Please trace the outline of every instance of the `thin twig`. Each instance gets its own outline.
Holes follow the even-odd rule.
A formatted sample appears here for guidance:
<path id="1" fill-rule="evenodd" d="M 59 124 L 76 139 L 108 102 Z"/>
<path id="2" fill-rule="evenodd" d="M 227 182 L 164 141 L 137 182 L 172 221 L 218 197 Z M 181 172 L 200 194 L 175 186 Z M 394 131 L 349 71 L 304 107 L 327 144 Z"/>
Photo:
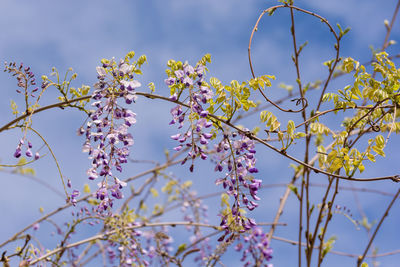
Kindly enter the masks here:
<path id="1" fill-rule="evenodd" d="M 397 199 L 400 193 L 400 188 L 392 199 L 389 205 L 384 213 L 375 229 L 375 230 L 370 239 L 367 246 L 364 251 L 362 255 L 363 256 L 359 256 L 357 262 L 357 266 L 360 266 L 366 256 L 367 253 L 371 245 L 385 218 L 387 217 L 392 206 Z"/>
<path id="2" fill-rule="evenodd" d="M 42 217 L 24 228 L 16 233 L 12 237 L 0 244 L 0 248 L 13 241 L 17 239 L 19 235 L 23 233 L 27 230 L 34 226 L 36 224 L 41 222 L 54 215 L 63 210 L 72 206 L 72 205 L 73 204 L 69 203 L 63 206 L 58 208 L 47 214 Z M 174 161 L 169 161 L 165 163 L 164 164 L 143 172 L 139 174 L 124 180 L 124 182 L 128 182 L 137 179 L 141 177 L 155 172 L 156 171 L 161 170 L 169 166 L 172 166 L 177 164 L 181 162 L 183 160 L 176 160 Z M 77 203 L 84 201 L 85 201 L 94 195 L 90 194 L 89 194 L 79 199 L 77 199 Z"/>

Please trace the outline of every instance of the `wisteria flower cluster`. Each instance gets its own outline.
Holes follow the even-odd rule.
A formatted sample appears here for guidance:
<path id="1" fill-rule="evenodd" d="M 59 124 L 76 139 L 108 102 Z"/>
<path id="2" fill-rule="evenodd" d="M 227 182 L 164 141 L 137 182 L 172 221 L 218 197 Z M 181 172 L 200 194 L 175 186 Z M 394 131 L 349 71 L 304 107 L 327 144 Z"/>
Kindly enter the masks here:
<path id="1" fill-rule="evenodd" d="M 119 262 L 119 266 L 152 266 L 162 264 L 162 260 L 158 263 L 160 259 L 157 254 L 161 251 L 170 252 L 173 250 L 172 246 L 173 239 L 168 234 L 168 227 L 155 228 L 149 231 L 145 230 L 143 231 L 129 228 L 134 228 L 134 226 L 140 226 L 140 223 L 132 222 L 127 223 L 119 219 L 123 219 L 123 215 L 121 216 L 114 216 L 114 218 L 110 218 L 109 223 L 117 230 L 115 234 L 110 237 L 107 248 L 107 254 L 109 262 L 114 263 L 117 259 Z"/>
<path id="2" fill-rule="evenodd" d="M 86 140 L 83 146 L 83 152 L 87 152 L 92 162 L 92 166 L 87 172 L 88 178 L 93 181 L 101 176 L 102 180 L 98 185 L 98 189 L 96 193 L 96 197 L 100 202 L 98 208 L 99 212 L 105 211 L 109 207 L 113 205 L 113 198 L 120 199 L 123 197 L 121 190 L 126 184 L 113 175 L 113 169 L 122 172 L 122 164 L 127 163 L 129 154 L 129 147 L 133 145 L 134 141 L 132 135 L 127 130 L 136 123 L 136 114 L 129 109 L 122 106 L 118 103 L 119 99 L 124 99 L 126 104 L 130 104 L 134 102 L 137 97 L 134 90 L 142 85 L 134 78 L 134 74 L 140 74 L 140 66 L 147 60 L 143 55 L 139 60 L 129 63 L 135 54 L 131 51 L 124 59 L 117 62 L 113 59 L 109 60 L 102 59 L 102 66 L 97 67 L 98 81 L 94 86 L 95 89 L 92 95 L 94 110 L 89 111 L 89 120 L 86 124 L 86 128 L 80 127 L 78 134 L 86 136 Z M 113 185 L 108 185 L 108 178 L 113 177 Z"/>
<path id="3" fill-rule="evenodd" d="M 145 249 L 141 247 L 139 239 L 142 235 L 142 231 L 131 230 L 125 235 L 128 237 L 125 241 L 117 240 L 109 240 L 107 250 L 107 256 L 110 263 L 114 263 L 116 259 L 118 259 L 120 266 L 132 266 L 132 264 L 139 264 L 142 266 L 149 266 L 149 259 L 154 258 L 154 252 L 150 249 Z M 128 227 L 132 225 L 128 225 Z"/>
<path id="4" fill-rule="evenodd" d="M 33 155 L 31 148 L 33 147 L 31 142 L 29 141 L 23 140 L 27 138 L 22 138 L 24 139 L 20 139 L 15 152 L 14 155 L 15 158 L 19 158 L 22 154 L 22 148 L 24 147 L 26 148 L 25 153 L 26 156 L 28 157 L 32 157 Z M 40 156 L 39 152 L 35 152 L 34 159 L 36 160 L 40 158 Z"/>
<path id="5" fill-rule="evenodd" d="M 181 196 L 183 201 L 181 211 L 183 214 L 183 220 L 186 222 L 198 222 L 209 223 L 208 218 L 208 206 L 203 203 L 202 199 L 199 198 L 196 191 L 192 191 L 186 192 L 183 191 Z M 211 248 L 209 242 L 209 238 L 204 236 L 204 234 L 199 227 L 191 226 L 186 226 L 187 230 L 192 232 L 192 234 L 189 238 L 192 244 L 197 244 L 193 248 L 199 250 L 197 255 L 194 260 L 197 262 L 200 262 L 210 254 Z"/>
<path id="6" fill-rule="evenodd" d="M 208 146 L 209 140 L 216 136 L 216 131 L 204 131 L 214 125 L 210 120 L 209 111 L 206 107 L 206 104 L 212 104 L 214 94 L 205 80 L 205 62 L 204 58 L 194 67 L 186 63 L 168 61 L 169 70 L 167 70 L 168 77 L 164 82 L 171 88 L 171 100 L 178 100 L 183 97 L 184 90 L 188 91 L 188 95 L 186 99 L 186 106 L 178 105 L 171 109 L 171 114 L 173 118 L 169 124 L 178 124 L 178 130 L 184 126 L 185 118 L 187 115 L 190 126 L 182 133 L 174 134 L 171 138 L 181 143 L 173 149 L 179 151 L 186 147 L 189 151 L 187 157 L 183 160 L 182 165 L 191 158 L 192 162 L 190 169 L 192 172 L 194 168 L 194 160 L 198 157 L 204 160 L 207 159 L 209 152 Z M 222 219 L 221 226 L 225 230 L 225 234 L 220 238 L 220 241 L 224 240 L 230 233 L 233 238 L 232 231 L 245 231 L 250 229 L 256 225 L 255 220 L 245 217 L 241 212 L 242 205 L 251 211 L 259 205 L 255 201 L 260 199 L 257 195 L 258 190 L 261 185 L 261 180 L 255 179 L 252 175 L 257 173 L 255 153 L 256 153 L 254 141 L 244 134 L 248 130 L 244 128 L 243 133 L 224 134 L 223 139 L 219 144 L 215 146 L 213 160 L 216 164 L 215 171 L 222 172 L 225 167 L 227 171 L 224 177 L 217 179 L 216 185 L 222 184 L 228 196 L 234 196 L 235 202 L 221 214 Z"/>
<path id="7" fill-rule="evenodd" d="M 226 201 L 227 208 L 222 212 L 221 216 L 222 220 L 220 225 L 225 231 L 224 235 L 219 238 L 219 241 L 222 241 L 234 230 L 241 232 L 251 229 L 256 226 L 256 222 L 250 218 L 246 218 L 241 210 L 243 206 L 252 212 L 258 205 L 256 201 L 261 199 L 257 196 L 262 181 L 252 176 L 259 171 L 255 166 L 256 162 L 255 153 L 256 153 L 254 141 L 248 138 L 244 133 L 235 133 L 225 134 L 223 139 L 215 148 L 216 152 L 213 158 L 216 164 L 215 171 L 220 172 L 226 171 L 224 177 L 216 179 L 216 185 L 222 185 L 226 191 L 227 197 L 234 196 L 234 203 L 228 208 L 228 201 Z M 231 234 L 228 239 L 234 237 Z"/>
<path id="8" fill-rule="evenodd" d="M 239 241 L 239 243 L 235 246 L 235 250 L 239 252 L 243 250 L 241 261 L 244 262 L 244 266 L 260 266 L 271 267 L 274 265 L 266 263 L 271 260 L 273 251 L 269 246 L 268 238 L 267 234 L 263 233 L 262 229 L 258 227 L 254 227 L 251 231 L 247 236 L 243 237 L 243 242 Z M 247 259 L 252 256 L 253 262 L 249 259 Z M 244 249 L 245 245 L 248 247 Z"/>
<path id="9" fill-rule="evenodd" d="M 213 97 L 213 93 L 209 86 L 204 82 L 205 62 L 200 62 L 194 67 L 187 63 L 181 64 L 182 63 L 169 62 L 171 69 L 169 73 L 169 78 L 164 81 L 171 89 L 171 100 L 177 100 L 181 97 L 184 90 L 189 90 L 189 95 L 186 102 L 188 107 L 185 111 L 183 105 L 178 105 L 171 109 L 171 114 L 173 118 L 170 122 L 170 125 L 174 124 L 178 124 L 178 129 L 181 129 L 184 125 L 186 115 L 191 125 L 181 133 L 176 134 L 170 137 L 180 143 L 173 149 L 179 151 L 186 147 L 190 148 L 187 156 L 182 163 L 183 165 L 188 159 L 193 160 L 189 170 L 193 173 L 194 165 L 194 160 L 198 157 L 204 160 L 207 159 L 207 146 L 213 135 L 210 131 L 204 131 L 212 126 L 212 122 L 207 119 L 208 112 L 203 106 Z"/>
<path id="10" fill-rule="evenodd" d="M 17 93 L 24 93 L 27 102 L 27 100 L 28 96 L 35 97 L 34 93 L 38 91 L 38 87 L 36 87 L 36 79 L 34 74 L 31 70 L 30 67 L 24 67 L 23 63 L 20 63 L 19 66 L 14 62 L 9 63 L 5 62 L 5 67 L 4 72 L 12 73 L 12 76 L 16 76 L 17 82 L 17 86 L 21 88 L 21 89 L 16 89 Z M 30 85 L 31 86 L 35 87 L 33 89 L 29 91 L 29 89 Z M 23 91 L 21 91 L 22 88 Z"/>
<path id="11" fill-rule="evenodd" d="M 36 81 L 35 74 L 31 71 L 30 67 L 24 67 L 23 62 L 18 65 L 14 62 L 9 63 L 5 62 L 5 67 L 4 71 L 9 73 L 16 77 L 17 81 L 17 86 L 21 89 L 16 89 L 17 93 L 25 95 L 24 96 L 26 112 L 30 111 L 29 97 L 35 98 L 36 97 L 35 93 L 40 89 L 36 86 Z M 32 157 L 33 155 L 35 160 L 39 159 L 40 155 L 37 151 L 34 156 L 32 150 L 32 142 L 28 141 L 26 136 L 27 128 L 29 124 L 30 118 L 25 120 L 24 129 L 24 136 L 20 140 L 15 151 L 14 155 L 15 159 L 21 157 L 22 153 L 22 149 L 25 148 L 25 155 L 28 157 Z M 12 101 L 13 114 L 17 115 L 19 113 L 17 109 L 17 105 Z M 43 89 L 45 85 L 42 84 Z"/>
<path id="12" fill-rule="evenodd" d="M 251 175 L 259 172 L 255 165 L 256 161 L 255 153 L 256 153 L 254 141 L 249 138 L 243 133 L 234 133 L 230 134 L 225 134 L 224 138 L 215 148 L 217 153 L 214 156 L 214 161 L 216 162 L 215 171 L 222 172 L 226 168 L 227 171 L 224 177 L 217 179 L 216 183 L 217 185 L 222 184 L 227 191 L 228 195 L 232 195 L 237 198 L 240 191 L 239 188 L 247 188 L 251 197 L 255 200 L 260 200 L 257 196 L 258 189 L 261 184 L 261 180 L 253 178 Z M 244 194 L 240 197 L 248 210 L 252 210 L 259 205 L 249 199 Z M 240 140 L 233 140 L 239 136 Z"/>

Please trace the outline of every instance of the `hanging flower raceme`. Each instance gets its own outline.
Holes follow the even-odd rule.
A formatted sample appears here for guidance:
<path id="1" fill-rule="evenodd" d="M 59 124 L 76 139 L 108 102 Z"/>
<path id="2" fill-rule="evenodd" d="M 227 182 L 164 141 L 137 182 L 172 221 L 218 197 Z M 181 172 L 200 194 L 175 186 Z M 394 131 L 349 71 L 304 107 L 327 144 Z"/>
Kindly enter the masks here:
<path id="1" fill-rule="evenodd" d="M 171 109 L 172 119 L 169 124 L 177 124 L 179 129 L 185 130 L 170 137 L 179 143 L 173 150 L 179 151 L 185 148 L 190 148 L 188 153 L 182 164 L 191 159 L 190 172 L 194 169 L 194 161 L 198 156 L 205 161 L 210 153 L 209 144 L 210 140 L 216 137 L 218 132 L 222 129 L 217 120 L 212 130 L 213 124 L 210 119 L 210 111 L 214 116 L 218 110 L 222 113 L 220 117 L 227 120 L 231 119 L 234 113 L 241 108 L 247 110 L 255 105 L 249 98 L 249 89 L 246 87 L 247 83 L 239 83 L 233 80 L 230 86 L 224 86 L 215 78 L 210 79 L 211 86 L 216 89 L 215 96 L 209 85 L 205 80 L 205 64 L 210 58 L 206 56 L 194 67 L 188 64 L 171 60 L 167 63 L 170 69 L 167 69 L 168 78 L 164 81 L 171 91 L 171 100 L 182 102 L 186 105 L 179 104 Z M 221 227 L 226 230 L 224 234 L 219 241 L 228 241 L 236 236 L 238 232 L 243 233 L 256 225 L 254 220 L 245 216 L 243 208 L 252 211 L 257 207 L 259 198 L 257 194 L 262 182 L 252 176 L 259 172 L 256 167 L 255 142 L 243 133 L 233 133 L 224 135 L 222 141 L 214 147 L 212 159 L 215 163 L 215 171 L 220 172 L 226 171 L 224 176 L 216 181 L 217 185 L 221 184 L 226 191 L 226 197 L 233 196 L 235 201 L 231 203 L 226 199 L 226 209 L 221 212 Z M 185 129 L 185 121 L 191 122 L 189 126 Z M 249 131 L 245 128 L 243 132 Z"/>
<path id="2" fill-rule="evenodd" d="M 31 98 L 36 98 L 35 94 L 39 89 L 36 85 L 36 79 L 34 74 L 29 67 L 24 67 L 23 62 L 18 65 L 14 62 L 9 63 L 5 62 L 5 67 L 4 71 L 9 73 L 16 77 L 17 81 L 17 86 L 20 88 L 15 90 L 18 93 L 24 95 L 25 99 L 25 109 L 28 110 L 32 109 L 33 104 L 29 102 Z M 29 127 L 31 123 L 29 116 L 28 118 L 24 120 L 24 124 L 19 126 L 24 128 L 24 136 L 20 140 L 14 153 L 14 157 L 17 158 L 24 154 L 30 158 L 34 156 L 35 161 L 40 158 L 39 152 L 32 153 L 32 143 L 26 139 L 28 125 Z M 17 115 L 18 113 L 16 102 L 12 101 L 13 114 Z M 44 88 L 45 84 L 42 84 L 42 88 Z"/>
<path id="3" fill-rule="evenodd" d="M 245 263 L 244 267 L 245 266 L 262 266 L 271 267 L 274 265 L 266 263 L 272 259 L 272 255 L 273 251 L 269 246 L 268 238 L 267 234 L 263 233 L 262 229 L 258 227 L 254 227 L 251 231 L 248 232 L 246 236 L 243 237 L 243 242 L 238 238 L 239 243 L 235 246 L 235 250 L 239 252 L 243 250 L 241 261 Z"/>
<path id="4" fill-rule="evenodd" d="M 241 133 L 233 133 L 231 134 L 225 134 L 223 139 L 215 148 L 216 154 L 212 157 L 216 165 L 214 170 L 217 172 L 225 172 L 224 176 L 216 180 L 217 185 L 222 185 L 226 193 L 226 197 L 233 196 L 235 201 L 228 207 L 228 201 L 225 201 L 226 205 L 226 209 L 221 213 L 221 227 L 225 230 L 225 234 L 219 238 L 222 242 L 233 231 L 237 231 L 242 232 L 250 229 L 256 225 L 254 219 L 246 218 L 241 210 L 244 207 L 252 212 L 258 205 L 256 201 L 260 199 L 257 195 L 259 189 L 261 185 L 261 180 L 253 178 L 253 174 L 259 172 L 255 166 L 256 162 L 255 153 L 256 153 L 254 141 L 250 139 L 245 135 Z"/>
<path id="5" fill-rule="evenodd" d="M 16 89 L 17 93 L 24 94 L 27 99 L 29 97 L 27 96 L 36 97 L 35 94 L 39 89 L 40 88 L 36 87 L 36 79 L 34 74 L 31 70 L 30 67 L 24 67 L 23 63 L 20 63 L 19 66 L 14 62 L 9 63 L 5 62 L 5 67 L 4 72 L 6 72 L 10 73 L 14 76 L 16 76 L 17 81 L 17 85 L 20 89 Z M 42 87 L 43 89 L 43 85 L 42 83 Z"/>
<path id="6" fill-rule="evenodd" d="M 128 108 L 122 106 L 119 102 L 123 99 L 126 105 L 135 102 L 137 97 L 135 92 L 136 88 L 141 86 L 140 82 L 134 79 L 134 74 L 141 74 L 140 67 L 146 60 L 145 56 L 141 56 L 137 61 L 130 62 L 134 55 L 131 51 L 125 58 L 117 63 L 114 59 L 110 60 L 102 59 L 102 66 L 96 67 L 98 81 L 94 86 L 95 89 L 92 95 L 93 100 L 92 105 L 94 109 L 89 111 L 89 119 L 86 124 L 86 126 L 79 129 L 78 134 L 85 136 L 86 140 L 83 146 L 83 152 L 87 152 L 92 161 L 91 166 L 87 172 L 88 178 L 93 181 L 101 176 L 102 180 L 96 193 L 96 197 L 100 202 L 98 210 L 103 211 L 112 205 L 112 198 L 119 199 L 123 197 L 122 192 L 119 190 L 126 185 L 113 175 L 113 170 L 122 171 L 122 165 L 128 161 L 129 149 L 134 143 L 133 136 L 127 130 L 136 123 L 136 114 Z M 113 185 L 108 185 L 108 178 L 113 177 Z"/>
<path id="7" fill-rule="evenodd" d="M 204 160 L 207 159 L 207 153 L 209 140 L 213 137 L 213 134 L 206 130 L 213 124 L 206 119 L 208 112 L 203 106 L 212 98 L 213 94 L 208 85 L 204 80 L 205 64 L 206 60 L 202 60 L 194 67 L 186 63 L 182 64 L 181 62 L 169 61 L 168 65 L 171 69 L 167 70 L 169 77 L 164 81 L 171 89 L 171 100 L 177 100 L 188 92 L 186 100 L 187 107 L 183 107 L 182 105 L 178 105 L 171 109 L 172 120 L 170 121 L 170 125 L 174 124 L 178 124 L 178 130 L 184 126 L 186 116 L 190 123 L 187 129 L 170 137 L 176 141 L 180 144 L 173 149 L 179 151 L 188 146 L 189 151 L 185 159 L 182 164 L 186 163 L 187 160 L 191 159 L 190 171 L 194 170 L 194 160 L 198 157 Z"/>

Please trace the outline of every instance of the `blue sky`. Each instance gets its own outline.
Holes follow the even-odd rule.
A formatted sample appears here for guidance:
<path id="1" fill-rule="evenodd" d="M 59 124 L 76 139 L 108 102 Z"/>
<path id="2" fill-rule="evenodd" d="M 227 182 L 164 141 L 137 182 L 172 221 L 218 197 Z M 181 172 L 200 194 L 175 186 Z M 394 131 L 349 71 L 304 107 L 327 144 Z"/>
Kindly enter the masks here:
<path id="1" fill-rule="evenodd" d="M 120 58 L 133 49 L 138 55 L 146 54 L 149 64 L 143 67 L 144 75 L 138 79 L 144 84 L 153 81 L 156 85 L 156 94 L 167 95 L 169 90 L 163 85 L 166 63 L 170 58 L 194 63 L 206 53 L 212 54 L 209 77 L 214 76 L 227 83 L 233 80 L 248 80 L 250 76 L 247 55 L 248 40 L 252 27 L 262 10 L 276 3 L 272 1 L 209 0 L 197 1 L 186 0 L 116 1 L 22 1 L 0 0 L 0 24 L 1 28 L 0 61 L 17 61 L 29 65 L 38 77 L 50 73 L 53 65 L 63 74 L 70 66 L 79 74 L 74 86 L 85 84 L 92 85 L 96 78 L 95 69 L 101 58 Z M 310 0 L 294 2 L 299 6 L 318 13 L 326 18 L 334 25 L 338 22 L 344 27 L 351 27 L 351 31 L 343 40 L 341 53 L 343 57 L 351 56 L 362 62 L 370 61 L 371 55 L 368 46 L 381 47 L 385 34 L 384 19 L 390 20 L 397 1 Z M 0 242 L 39 216 L 39 206 L 49 211 L 63 204 L 62 198 L 40 185 L 28 179 L 1 172 L 1 198 Z M 274 17 L 265 17 L 255 37 L 252 52 L 257 74 L 272 74 L 278 78 L 269 92 L 274 99 L 285 93 L 276 86 L 281 82 L 295 84 L 294 70 L 290 58 L 292 51 L 287 10 L 276 11 Z M 78 187 L 86 182 L 85 172 L 89 163 L 85 154 L 81 153 L 82 139 L 74 134 L 86 118 L 78 111 L 56 111 L 39 114 L 33 124 L 45 137 L 56 153 L 65 174 Z M 133 109 L 138 115 L 138 122 L 133 131 L 136 142 L 131 156 L 137 159 L 163 160 L 162 152 L 174 145 L 168 138 L 177 131 L 168 125 L 170 104 L 139 99 Z M 324 78 L 327 73 L 321 63 L 333 57 L 333 41 L 327 29 L 323 27 L 313 18 L 296 13 L 298 38 L 309 43 L 301 57 L 302 77 L 307 81 Z M 293 172 L 287 167 L 290 162 L 263 148 L 259 155 L 260 176 L 265 183 L 286 183 Z M 330 234 L 338 233 L 337 250 L 359 253 L 365 244 L 366 236 L 362 230 L 356 232 L 351 223 L 342 216 L 338 216 L 338 227 L 332 227 Z M 23 98 L 15 92 L 15 80 L 2 72 L 0 79 L 2 94 L 0 105 L 0 126 L 13 118 L 9 106 L 11 98 L 22 106 Z M 385 228 L 377 238 L 380 253 L 398 248 L 395 236 L 400 234 L 395 226 L 400 217 L 399 206 L 395 205 Z M 263 201 L 255 215 L 259 221 L 268 221 L 273 218 L 283 188 L 273 188 L 262 191 Z M 385 160 L 379 160 L 375 168 L 367 169 L 365 176 L 399 174 L 398 159 L 399 153 L 394 149 L 389 149 Z M 37 172 L 37 177 L 62 191 L 55 164 L 49 158 L 33 166 Z M 0 157 L 1 163 L 13 162 L 12 155 L 21 133 L 13 129 L 0 135 L 1 152 Z M 271 244 L 275 251 L 273 263 L 277 266 L 292 266 L 296 261 L 295 256 L 287 258 L 287 254 L 296 255 L 296 247 L 275 241 Z M 373 219 L 382 214 L 382 207 L 388 204 L 389 198 L 363 194 L 358 197 L 366 208 L 365 212 Z M 191 176 L 200 193 L 218 189 L 213 184 L 212 172 L 206 174 L 198 172 Z M 281 220 L 296 225 L 296 201 L 291 199 Z M 349 206 L 354 212 L 354 218 L 359 218 L 352 193 L 340 195 L 338 202 Z M 345 266 L 354 264 L 355 260 L 344 257 L 329 256 L 325 266 L 336 266 L 339 262 Z M 278 236 L 295 239 L 297 227 L 288 227 L 276 232 Z M 379 259 L 383 266 L 395 266 L 400 256 L 391 256 Z M 49 90 L 43 100 L 42 105 L 53 103 L 58 95 L 54 90 Z M 393 191 L 393 184 L 382 182 L 364 186 Z M 345 80 L 338 80 L 328 89 L 333 91 L 347 84 Z M 400 41 L 400 31 L 397 20 L 391 38 Z M 126 178 L 144 168 L 144 166 L 130 166 Z M 178 176 L 189 177 L 188 171 L 176 169 Z M 392 134 L 391 141 L 395 149 L 399 144 L 398 138 Z M 363 245 L 353 243 L 353 235 L 361 238 Z M 325 183 L 324 176 L 316 176 L 315 183 Z M 398 54 L 398 44 L 387 50 Z M 196 179 L 207 179 L 207 183 L 202 181 L 196 184 Z M 320 192 L 315 190 L 316 199 L 320 199 Z M 236 262 L 231 262 L 229 266 L 238 266 Z M 40 141 L 32 137 L 34 144 Z"/>

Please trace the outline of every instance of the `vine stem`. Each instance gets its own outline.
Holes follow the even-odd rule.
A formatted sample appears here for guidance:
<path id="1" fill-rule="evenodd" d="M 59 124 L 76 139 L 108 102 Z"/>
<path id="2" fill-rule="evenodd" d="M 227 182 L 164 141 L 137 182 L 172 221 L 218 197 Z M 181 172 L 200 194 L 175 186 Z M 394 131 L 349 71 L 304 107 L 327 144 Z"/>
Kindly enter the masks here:
<path id="1" fill-rule="evenodd" d="M 378 177 L 370 178 L 350 178 L 346 176 L 342 176 L 330 173 L 312 166 L 288 154 L 284 151 L 282 151 L 263 140 L 257 137 L 251 133 L 240 128 L 227 121 L 222 119 L 215 115 L 210 114 L 207 116 L 213 118 L 219 121 L 254 140 L 264 145 L 287 158 L 314 171 L 325 175 L 347 180 L 358 181 L 368 181 L 391 180 L 395 182 L 400 182 L 400 175 L 395 175 Z M 50 105 L 40 108 L 32 112 L 32 114 L 38 113 L 48 109 L 65 105 L 71 103 L 88 99 L 92 96 L 86 96 L 79 98 Z M 162 96 L 149 93 L 140 92 L 136 92 L 136 94 L 152 99 L 159 99 L 174 103 L 190 108 L 190 106 L 179 101 L 173 100 L 167 97 Z M 0 128 L 0 132 L 5 130 L 20 120 L 25 118 L 31 114 L 25 114 L 10 122 Z"/>
<path id="2" fill-rule="evenodd" d="M 389 256 L 393 255 L 398 254 L 400 253 L 400 249 L 392 251 L 391 251 L 373 255 L 375 254 L 366 255 L 365 259 L 366 258 L 376 258 Z M 342 252 L 343 251 L 330 250 L 329 253 L 341 256 L 344 256 L 354 258 L 358 258 L 359 256 L 360 255 L 350 253 Z M 299 244 L 298 241 L 292 240 L 285 238 L 277 236 L 273 236 L 272 239 L 275 240 L 287 243 L 293 245 L 297 245 Z M 302 247 L 306 247 L 307 246 L 306 243 L 302 242 L 301 245 Z M 319 249 L 319 246 L 315 246 L 314 248 L 315 250 Z"/>
<path id="3" fill-rule="evenodd" d="M 274 219 L 273 224 L 268 234 L 268 241 L 270 242 L 276 228 L 275 226 L 276 226 L 282 213 L 291 190 L 289 185 L 294 185 L 295 181 L 300 177 L 301 173 L 300 171 L 295 174 L 295 175 L 287 186 L 286 190 L 284 194 L 281 198 L 279 207 Z M 314 162 L 318 159 L 319 155 L 317 154 L 310 160 L 310 164 L 314 164 Z M 327 146 L 328 150 L 333 144 L 333 142 Z"/>
<path id="4" fill-rule="evenodd" d="M 324 174 L 324 175 L 346 180 L 365 182 L 374 181 L 387 180 L 391 180 L 395 182 L 400 182 L 400 175 L 394 175 L 378 177 L 368 178 L 356 178 L 334 174 L 315 167 L 296 158 L 277 148 L 260 138 L 248 131 L 245 131 L 239 127 L 225 120 L 220 118 L 217 115 L 209 114 L 208 117 L 216 120 L 226 125 L 253 140 L 254 140 L 287 158 L 301 165 L 314 171 L 314 172 Z M 187 108 L 190 108 L 190 106 L 186 104 L 176 100 L 172 100 L 166 97 L 148 93 L 138 92 L 135 94 L 139 95 L 144 96 L 148 98 L 155 99 L 159 99 L 178 104 Z"/>
<path id="5" fill-rule="evenodd" d="M 37 223 L 39 223 L 54 215 L 63 210 L 73 205 L 69 203 L 63 206 L 58 208 L 47 214 L 42 217 L 24 228 L 12 236 L 12 237 L 0 244 L 0 248 L 11 242 L 15 240 L 23 233 L 27 230 L 34 226 Z M 170 166 L 175 165 L 183 161 L 179 159 L 174 161 L 169 161 L 165 163 L 164 164 L 143 172 L 127 179 L 123 182 L 128 182 L 139 178 L 148 174 L 150 174 Z M 92 197 L 92 193 L 87 195 L 77 200 L 77 203 L 83 201 L 84 201 Z"/>
<path id="6" fill-rule="evenodd" d="M 38 135 L 42 140 L 45 144 L 46 146 L 49 150 L 54 160 L 57 167 L 57 169 L 59 173 L 63 187 L 65 195 L 66 195 L 68 201 L 69 198 L 67 190 L 64 179 L 61 169 L 60 165 L 53 151 L 50 146 L 42 135 L 34 129 L 30 127 L 27 128 L 29 129 Z"/>
<path id="7" fill-rule="evenodd" d="M 388 40 L 394 24 L 394 22 L 399 11 L 400 7 L 400 0 L 398 0 L 398 2 L 394 11 L 389 27 L 387 30 L 387 31 L 382 48 L 381 50 L 384 51 L 388 46 L 389 45 Z"/>
<path id="8" fill-rule="evenodd" d="M 387 29 L 387 30 L 384 41 L 382 46 L 381 51 L 385 51 L 388 46 L 389 46 L 389 42 L 388 42 L 393 26 L 396 19 L 396 17 L 399 11 L 400 5 L 400 0 L 398 0 L 396 7 L 395 7 L 393 15 L 390 23 Z M 375 78 L 377 71 L 376 73 L 375 69 L 372 75 L 372 78 Z M 373 57 L 371 61 L 373 61 L 375 57 L 375 54 L 373 54 Z"/>
<path id="9" fill-rule="evenodd" d="M 91 94 L 90 96 L 86 96 L 70 100 L 53 104 L 36 109 L 30 112 L 28 112 L 18 117 L 6 124 L 0 128 L 0 132 L 1 132 L 8 129 L 13 125 L 19 121 L 24 119 L 34 114 L 53 108 L 58 107 L 60 107 L 67 104 L 74 103 L 79 101 L 86 100 L 91 98 Z"/>
<path id="10" fill-rule="evenodd" d="M 372 243 L 384 220 L 388 215 L 390 210 L 394 203 L 397 199 L 400 193 L 400 188 L 392 199 L 386 210 L 380 220 L 378 224 L 367 245 L 361 257 L 360 255 L 357 260 L 357 266 L 360 267 Z"/>
<path id="11" fill-rule="evenodd" d="M 254 70 L 251 58 L 251 47 L 252 41 L 254 34 L 258 29 L 258 25 L 262 17 L 267 13 L 273 12 L 277 9 L 282 8 L 289 8 L 292 10 L 294 9 L 300 12 L 313 16 L 317 18 L 327 26 L 334 36 L 336 40 L 335 48 L 336 54 L 334 62 L 332 66 L 329 70 L 328 78 L 325 81 L 318 104 L 316 110 L 317 112 L 322 101 L 322 98 L 332 77 L 337 64 L 340 60 L 339 54 L 340 46 L 340 38 L 335 31 L 328 21 L 328 20 L 321 16 L 313 12 L 300 8 L 296 6 L 290 5 L 284 4 L 286 5 L 277 5 L 269 8 L 263 11 L 260 15 L 255 25 L 252 30 L 249 41 L 248 50 L 249 65 L 253 78 L 255 78 Z M 296 111 L 290 110 L 286 110 L 280 107 L 271 100 L 267 98 L 259 87 L 259 90 L 265 99 L 276 107 L 282 111 L 287 112 L 303 112 L 304 108 Z"/>
<path id="12" fill-rule="evenodd" d="M 320 244 L 318 254 L 318 267 L 320 267 L 324 258 L 323 253 L 324 240 L 326 232 L 327 232 L 328 225 L 332 218 L 332 209 L 335 199 L 339 192 L 338 189 L 340 180 L 336 179 L 335 189 L 332 196 L 330 201 L 328 201 L 328 205 L 327 218 L 326 218 L 324 226 L 321 228 L 322 232 L 323 233 L 319 236 L 320 242 Z M 316 237 L 317 236 L 313 236 L 314 241 Z M 319 224 L 317 223 L 316 228 L 316 230 Z M 329 189 L 327 189 L 327 193 L 329 193 Z M 315 235 L 316 233 L 318 231 L 315 231 Z M 322 220 L 321 223 L 322 225 Z"/>

